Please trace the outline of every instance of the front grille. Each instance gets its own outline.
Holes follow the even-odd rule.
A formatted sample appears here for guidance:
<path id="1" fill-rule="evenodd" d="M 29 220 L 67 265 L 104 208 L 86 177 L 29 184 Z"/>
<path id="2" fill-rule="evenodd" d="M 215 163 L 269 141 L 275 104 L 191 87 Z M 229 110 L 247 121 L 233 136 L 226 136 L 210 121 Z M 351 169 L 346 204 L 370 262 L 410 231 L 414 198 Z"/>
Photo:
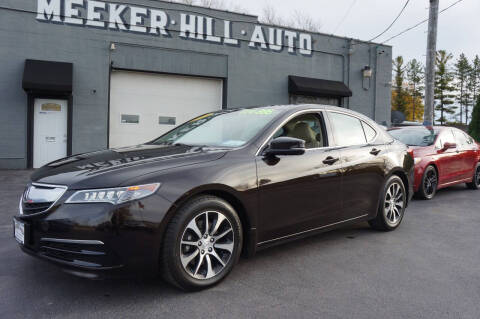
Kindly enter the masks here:
<path id="1" fill-rule="evenodd" d="M 51 208 L 56 201 L 64 194 L 67 188 L 63 186 L 40 184 L 33 183 L 28 186 L 24 193 L 22 197 L 21 204 L 22 213 L 25 215 L 29 215 L 44 212 Z"/>
<path id="2" fill-rule="evenodd" d="M 23 214 L 28 215 L 42 212 L 47 210 L 52 206 L 54 202 L 31 203 L 28 203 L 24 201 L 22 201 L 22 206 Z"/>

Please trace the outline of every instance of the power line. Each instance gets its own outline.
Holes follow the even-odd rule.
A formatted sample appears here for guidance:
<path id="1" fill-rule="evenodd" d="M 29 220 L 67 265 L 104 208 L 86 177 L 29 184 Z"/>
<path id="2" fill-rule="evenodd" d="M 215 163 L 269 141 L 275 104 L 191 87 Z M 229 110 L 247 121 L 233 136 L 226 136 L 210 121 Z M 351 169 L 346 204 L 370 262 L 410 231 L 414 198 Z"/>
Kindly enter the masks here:
<path id="1" fill-rule="evenodd" d="M 335 34 L 336 32 L 339 28 L 344 22 L 350 13 L 357 0 L 353 0 L 350 5 L 345 14 L 336 27 L 332 33 Z"/>
<path id="2" fill-rule="evenodd" d="M 395 23 L 400 17 L 404 11 L 410 1 L 411 0 L 407 0 L 405 4 L 397 16 L 389 26 L 381 33 L 375 37 L 369 40 L 369 42 L 371 42 L 376 39 L 378 38 L 387 32 Z"/>
<path id="3" fill-rule="evenodd" d="M 397 37 L 423 24 L 424 23 L 429 21 L 429 18 L 427 18 L 410 27 L 395 35 L 382 42 L 381 44 L 384 44 Z M 441 10 L 439 13 L 442 13 L 447 10 L 459 3 L 465 0 L 458 0 L 449 6 Z"/>

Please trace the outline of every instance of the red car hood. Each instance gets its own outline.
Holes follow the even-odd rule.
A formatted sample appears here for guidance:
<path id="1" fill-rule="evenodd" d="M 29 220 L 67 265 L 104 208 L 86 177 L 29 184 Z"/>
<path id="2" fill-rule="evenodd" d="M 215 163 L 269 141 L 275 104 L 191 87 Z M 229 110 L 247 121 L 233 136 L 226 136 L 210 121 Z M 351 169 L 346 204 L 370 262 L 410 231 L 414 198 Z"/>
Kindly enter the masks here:
<path id="1" fill-rule="evenodd" d="M 415 157 L 421 157 L 429 155 L 431 155 L 433 151 L 434 147 L 433 145 L 429 146 L 408 146 L 409 149 L 413 151 L 414 158 Z"/>

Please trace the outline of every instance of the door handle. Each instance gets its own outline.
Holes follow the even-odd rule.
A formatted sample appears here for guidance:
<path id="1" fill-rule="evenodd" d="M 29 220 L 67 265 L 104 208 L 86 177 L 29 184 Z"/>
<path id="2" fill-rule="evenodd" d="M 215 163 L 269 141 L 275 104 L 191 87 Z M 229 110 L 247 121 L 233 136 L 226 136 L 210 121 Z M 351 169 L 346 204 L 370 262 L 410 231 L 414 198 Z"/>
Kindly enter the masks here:
<path id="1" fill-rule="evenodd" d="M 382 151 L 375 148 L 373 148 L 370 152 L 370 154 L 377 156 L 377 155 Z"/>
<path id="2" fill-rule="evenodd" d="M 323 159 L 323 163 L 329 165 L 333 165 L 335 163 L 340 159 L 338 158 L 334 158 L 330 156 L 328 156 L 324 161 Z"/>

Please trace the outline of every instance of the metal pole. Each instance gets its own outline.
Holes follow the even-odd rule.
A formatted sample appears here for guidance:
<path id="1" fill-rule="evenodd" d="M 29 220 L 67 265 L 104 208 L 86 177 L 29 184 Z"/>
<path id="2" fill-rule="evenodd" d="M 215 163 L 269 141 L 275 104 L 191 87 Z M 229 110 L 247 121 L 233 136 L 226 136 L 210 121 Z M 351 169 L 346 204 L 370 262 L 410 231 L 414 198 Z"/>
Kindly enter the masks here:
<path id="1" fill-rule="evenodd" d="M 439 0 L 430 0 L 430 9 L 429 13 L 428 34 L 427 46 L 426 65 L 426 74 L 425 97 L 424 125 L 432 125 L 434 120 L 434 91 L 435 69 L 436 48 L 437 34 L 438 17 L 439 9 Z"/>

